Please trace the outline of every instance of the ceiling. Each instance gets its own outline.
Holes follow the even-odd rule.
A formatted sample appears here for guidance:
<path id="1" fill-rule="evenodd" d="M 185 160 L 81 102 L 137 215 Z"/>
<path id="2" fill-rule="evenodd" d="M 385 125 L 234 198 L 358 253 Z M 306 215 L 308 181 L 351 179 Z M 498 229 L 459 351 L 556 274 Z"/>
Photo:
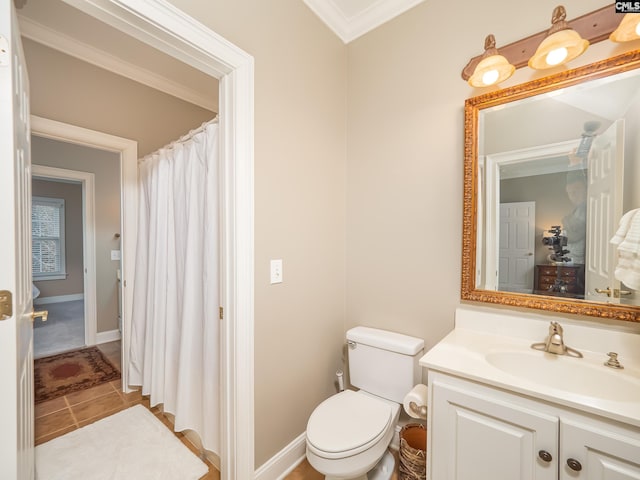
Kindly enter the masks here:
<path id="1" fill-rule="evenodd" d="M 28 0 L 22 9 L 18 9 L 18 17 L 22 36 L 64 53 L 131 79 L 196 105 L 214 112 L 218 112 L 218 95 L 217 80 L 198 70 L 185 64 L 166 54 L 66 4 L 60 0 Z"/>
<path id="2" fill-rule="evenodd" d="M 29 0 L 17 11 L 22 36 L 66 54 L 108 70 L 214 112 L 218 111 L 218 87 L 215 79 L 115 29 L 59 0 Z M 425 0 L 303 0 L 308 7 L 346 43 L 351 41 L 408 10 Z"/>
<path id="3" fill-rule="evenodd" d="M 425 0 L 303 0 L 306 4 L 344 43 L 348 43 L 401 14 Z"/>

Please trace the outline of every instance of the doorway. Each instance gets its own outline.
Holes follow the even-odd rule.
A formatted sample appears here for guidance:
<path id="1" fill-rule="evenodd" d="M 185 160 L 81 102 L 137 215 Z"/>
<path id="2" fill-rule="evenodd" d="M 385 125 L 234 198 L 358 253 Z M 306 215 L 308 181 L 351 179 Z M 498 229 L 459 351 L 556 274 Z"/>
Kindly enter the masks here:
<path id="1" fill-rule="evenodd" d="M 83 208 L 83 187 L 82 183 L 69 180 L 61 181 L 44 176 L 36 176 L 34 170 L 38 166 L 32 165 L 32 256 L 33 302 L 34 306 L 41 306 L 49 312 L 47 322 L 34 320 L 34 358 L 40 358 L 85 346 L 85 322 L 88 318 L 84 311 L 84 277 L 83 244 L 85 227 L 82 214 Z"/>
<path id="2" fill-rule="evenodd" d="M 47 153 L 48 161 L 55 163 L 57 157 L 67 168 L 63 169 L 49 166 L 33 166 L 34 177 L 44 176 L 62 181 L 78 181 L 83 183 L 84 225 L 83 251 L 85 274 L 84 281 L 85 343 L 89 345 L 121 340 L 121 319 L 126 317 L 123 296 L 126 284 L 120 281 L 128 271 L 133 270 L 135 243 L 135 193 L 137 173 L 137 143 L 134 141 L 32 115 L 31 120 L 34 151 L 37 157 L 39 149 Z M 105 328 L 98 334 L 98 307 L 100 303 L 104 304 Z M 118 250 L 121 259 L 111 260 L 111 246 Z M 101 182 L 100 200 L 96 199 L 96 188 L 95 183 L 98 178 Z M 96 210 L 96 201 L 107 204 L 105 212 Z M 124 366 L 129 358 L 123 347 L 121 362 Z M 107 290 L 101 299 L 98 294 L 98 288 Z M 123 387 L 127 385 L 125 368 L 123 370 Z M 96 233 L 98 226 L 104 238 L 97 238 Z M 103 258 L 99 265 L 97 258 L 98 250 Z M 74 168 L 83 168 L 90 171 L 71 170 Z M 101 283 L 96 282 L 99 276 L 103 277 Z M 86 159 L 94 155 L 94 162 Z M 120 207 L 113 210 L 114 203 Z M 97 219 L 97 212 L 103 218 Z"/>
<path id="3" fill-rule="evenodd" d="M 49 199 L 62 195 L 64 224 L 61 275 L 50 280 L 39 281 L 39 276 L 34 272 L 34 284 L 40 291 L 39 297 L 34 300 L 34 305 L 45 305 L 50 314 L 48 322 L 35 322 L 35 357 L 42 357 L 42 346 L 47 354 L 57 353 L 75 348 L 120 340 L 121 296 L 119 278 L 121 270 L 121 193 L 120 154 L 80 143 L 69 131 L 67 140 L 42 137 L 36 134 L 32 136 L 32 168 L 34 196 L 41 188 Z M 36 118 L 35 125 L 43 123 Z M 36 273 L 38 265 L 34 265 Z"/>
<path id="4" fill-rule="evenodd" d="M 221 103 L 220 122 L 223 139 L 220 147 L 222 186 L 223 273 L 222 304 L 224 311 L 221 340 L 222 416 L 225 421 L 222 428 L 222 478 L 248 479 L 254 477 L 253 438 L 253 251 L 253 89 L 254 65 L 252 57 L 180 11 L 163 2 L 148 1 L 144 3 L 126 0 L 66 0 L 79 9 L 139 38 L 159 49 L 171 51 L 171 55 L 220 79 L 220 93 Z M 12 404 L 0 416 L 0 423 L 11 427 L 3 437 L 0 461 L 12 471 L 26 472 L 32 453 L 29 449 L 28 422 L 33 412 L 20 410 L 23 405 Z M 20 314 L 8 319 L 6 328 L 14 328 L 24 317 L 21 312 L 30 306 L 31 297 L 23 293 L 20 271 L 6 283 L 12 289 L 19 284 Z M 7 367 L 16 364 L 15 358 L 29 359 L 31 345 L 18 343 L 3 349 L 0 358 Z M 9 367 L 3 374 L 3 382 L 8 390 L 6 397 L 19 398 L 16 392 L 21 391 L 21 369 Z M 10 111 L 3 135 L 10 135 L 29 120 L 15 111 Z M 131 293 L 126 289 L 133 271 L 123 272 L 125 318 L 130 309 Z M 124 197 L 135 198 L 135 155 L 133 184 L 125 182 Z M 6 175 L 3 184 L 10 187 L 14 184 L 14 176 Z M 19 253 L 19 249 L 10 249 L 9 264 Z M 24 419 L 25 428 L 18 428 L 15 418 Z M 10 83 L 3 83 L 3 89 L 12 92 Z M 9 33 L 14 29 L 13 22 L 7 21 Z M 124 224 L 129 224 L 128 216 L 124 215 Z M 124 342 L 128 340 L 124 323 Z M 22 218 L 23 210 L 14 212 Z M 135 209 L 129 215 L 135 220 Z M 125 256 L 122 267 L 128 263 Z"/>
<path id="5" fill-rule="evenodd" d="M 222 278 L 221 305 L 225 309 L 221 321 L 221 417 L 222 421 L 221 442 L 221 478 L 241 480 L 254 478 L 254 299 L 253 295 L 254 275 L 254 245 L 253 236 L 254 214 L 253 152 L 254 138 L 254 61 L 252 57 L 208 28 L 169 4 L 149 0 L 143 3 L 127 0 L 65 0 L 70 4 L 110 25 L 114 26 L 192 66 L 219 79 L 221 145 L 220 150 L 221 172 L 221 252 Z M 125 325 L 123 346 L 129 341 Z M 125 298 L 125 312 L 130 312 L 130 306 Z"/>

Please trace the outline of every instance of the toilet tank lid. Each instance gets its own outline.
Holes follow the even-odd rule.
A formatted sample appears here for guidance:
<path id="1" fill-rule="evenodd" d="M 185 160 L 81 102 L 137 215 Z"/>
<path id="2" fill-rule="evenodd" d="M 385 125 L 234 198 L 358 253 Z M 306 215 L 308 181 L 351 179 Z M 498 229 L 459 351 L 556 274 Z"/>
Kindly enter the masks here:
<path id="1" fill-rule="evenodd" d="M 347 340 L 398 353 L 409 355 L 414 355 L 420 352 L 424 347 L 424 340 L 417 338 L 394 332 L 367 327 L 362 326 L 358 326 L 347 331 Z"/>

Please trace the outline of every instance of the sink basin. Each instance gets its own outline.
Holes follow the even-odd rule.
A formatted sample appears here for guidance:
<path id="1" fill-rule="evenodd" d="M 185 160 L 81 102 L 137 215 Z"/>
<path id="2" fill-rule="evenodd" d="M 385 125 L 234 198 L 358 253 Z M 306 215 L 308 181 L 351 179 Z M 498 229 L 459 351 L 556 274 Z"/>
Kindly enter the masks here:
<path id="1" fill-rule="evenodd" d="M 626 402 L 633 401 L 637 402 L 640 397 L 640 379 L 634 377 L 632 373 L 626 370 L 617 370 L 591 363 L 587 360 L 543 352 L 501 351 L 486 353 L 486 359 L 489 364 L 506 373 L 528 381 L 570 393 L 601 399 Z"/>

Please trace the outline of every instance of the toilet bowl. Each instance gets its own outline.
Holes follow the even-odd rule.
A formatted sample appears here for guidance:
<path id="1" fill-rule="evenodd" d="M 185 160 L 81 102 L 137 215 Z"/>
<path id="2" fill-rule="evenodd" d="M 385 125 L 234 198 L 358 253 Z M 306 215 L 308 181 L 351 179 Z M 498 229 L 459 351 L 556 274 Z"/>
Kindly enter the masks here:
<path id="1" fill-rule="evenodd" d="M 360 326 L 351 329 L 346 333 L 350 382 L 358 391 L 346 390 L 332 396 L 318 405 L 309 418 L 306 434 L 306 450 L 308 462 L 328 479 L 367 479 L 367 472 L 371 472 L 372 477 L 382 479 L 388 463 L 383 461 L 380 468 L 373 469 L 383 458 L 393 437 L 404 397 L 420 379 L 421 372 L 418 360 L 423 351 L 424 340 L 393 332 Z"/>
<path id="2" fill-rule="evenodd" d="M 374 396 L 362 391 L 346 390 L 327 399 L 316 408 L 310 417 L 307 428 L 307 458 L 310 464 L 329 479 L 333 478 L 348 479 L 367 478 L 366 473 L 374 468 L 386 451 L 393 437 L 400 412 L 400 404 Z"/>

